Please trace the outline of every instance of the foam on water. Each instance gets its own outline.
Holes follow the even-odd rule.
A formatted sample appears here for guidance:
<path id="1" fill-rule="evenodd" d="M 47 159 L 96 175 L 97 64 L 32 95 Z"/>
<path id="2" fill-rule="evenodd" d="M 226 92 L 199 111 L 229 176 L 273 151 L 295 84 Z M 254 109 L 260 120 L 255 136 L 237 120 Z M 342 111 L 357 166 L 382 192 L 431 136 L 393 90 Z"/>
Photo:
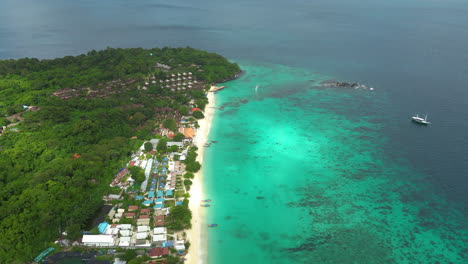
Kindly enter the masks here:
<path id="1" fill-rule="evenodd" d="M 392 153 L 392 145 L 383 134 L 388 117 L 383 110 L 387 101 L 386 96 L 375 91 L 316 87 L 319 82 L 330 78 L 295 68 L 278 65 L 259 65 L 245 64 L 241 66 L 248 73 L 240 79 L 226 84 L 228 88 L 217 95 L 217 106 L 224 107 L 216 113 L 210 139 L 217 141 L 205 153 L 205 190 L 213 202 L 207 217 L 207 222 L 218 223 L 219 227 L 208 230 L 208 263 L 436 263 L 461 263 L 464 256 L 462 238 L 467 236 L 462 214 L 434 192 L 430 181 L 425 181 L 425 175 L 417 172 L 402 159 Z M 256 84 L 260 87 L 256 93 Z"/>

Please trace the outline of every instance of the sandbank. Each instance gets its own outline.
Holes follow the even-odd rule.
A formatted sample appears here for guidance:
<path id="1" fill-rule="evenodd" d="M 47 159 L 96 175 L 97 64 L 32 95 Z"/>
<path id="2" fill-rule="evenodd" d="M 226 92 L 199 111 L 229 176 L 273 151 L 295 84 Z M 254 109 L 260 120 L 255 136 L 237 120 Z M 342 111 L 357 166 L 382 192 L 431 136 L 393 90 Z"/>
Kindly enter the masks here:
<path id="1" fill-rule="evenodd" d="M 203 171 L 204 165 L 201 170 L 195 174 L 190 192 L 190 198 L 189 207 L 192 213 L 192 228 L 186 231 L 187 237 L 191 244 L 187 254 L 185 263 L 190 264 L 197 264 L 206 263 L 207 255 L 207 245 L 206 230 L 205 215 L 207 208 L 201 207 L 201 200 L 206 199 L 203 192 Z M 203 166 L 203 158 L 205 149 L 204 144 L 207 143 L 215 109 L 215 96 L 213 92 L 209 92 L 207 95 L 209 101 L 205 108 L 205 113 L 204 111 L 205 118 L 198 121 L 200 127 L 198 128 L 194 139 L 194 143 L 198 148 L 197 154 L 198 153 L 197 159 Z"/>

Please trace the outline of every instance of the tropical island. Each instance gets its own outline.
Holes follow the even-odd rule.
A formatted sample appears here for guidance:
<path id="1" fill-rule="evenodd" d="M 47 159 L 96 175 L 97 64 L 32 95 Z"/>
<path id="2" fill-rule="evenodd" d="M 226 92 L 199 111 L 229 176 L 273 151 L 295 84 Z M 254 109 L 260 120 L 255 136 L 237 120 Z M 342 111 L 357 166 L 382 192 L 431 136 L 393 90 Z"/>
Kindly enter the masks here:
<path id="1" fill-rule="evenodd" d="M 212 84 L 235 78 L 240 72 L 239 66 L 216 54 L 190 48 L 118 49 L 109 48 L 101 51 L 91 51 L 83 55 L 43 60 L 28 58 L 0 61 L 0 263 L 21 263 L 40 262 L 72 252 L 94 256 L 97 260 L 110 261 L 116 258 L 130 263 L 182 263 L 190 244 L 185 231 L 191 228 L 192 213 L 188 205 L 199 202 L 191 199 L 190 189 L 196 172 L 200 170 L 201 165 L 197 158 L 196 137 L 202 133 L 201 124 L 208 101 L 207 92 Z"/>

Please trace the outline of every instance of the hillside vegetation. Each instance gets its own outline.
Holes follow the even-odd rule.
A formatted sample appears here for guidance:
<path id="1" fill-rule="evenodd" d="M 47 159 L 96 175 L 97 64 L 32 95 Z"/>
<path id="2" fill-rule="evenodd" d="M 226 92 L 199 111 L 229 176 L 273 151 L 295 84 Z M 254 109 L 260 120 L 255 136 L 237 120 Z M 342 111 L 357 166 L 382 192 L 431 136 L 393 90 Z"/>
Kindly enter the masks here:
<path id="1" fill-rule="evenodd" d="M 132 150 L 140 146 L 143 140 L 150 139 L 164 120 L 179 120 L 181 116 L 189 114 L 191 107 L 203 108 L 206 103 L 205 89 L 208 84 L 230 78 L 239 72 L 239 67 L 218 55 L 190 48 L 132 49 L 108 49 L 101 51 L 92 51 L 82 55 L 49 60 L 25 59 L 0 61 L 0 126 L 6 126 L 0 137 L 0 263 L 27 263 L 65 231 L 70 239 L 76 239 L 102 205 L 102 196 L 110 192 L 109 184 L 117 170 L 127 162 Z M 193 89 L 174 91 L 161 87 L 161 81 L 169 75 L 190 71 L 199 82 Z M 57 96 L 57 91 L 67 91 L 73 95 L 69 97 Z"/>

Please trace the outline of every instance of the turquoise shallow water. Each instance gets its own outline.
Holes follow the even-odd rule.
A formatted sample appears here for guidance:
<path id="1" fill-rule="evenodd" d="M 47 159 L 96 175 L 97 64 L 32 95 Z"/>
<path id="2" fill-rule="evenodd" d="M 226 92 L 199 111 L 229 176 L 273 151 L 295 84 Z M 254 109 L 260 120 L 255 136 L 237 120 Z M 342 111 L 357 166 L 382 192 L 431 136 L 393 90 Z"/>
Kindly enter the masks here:
<path id="1" fill-rule="evenodd" d="M 107 47 L 140 47 L 189 46 L 219 53 L 227 57 L 270 64 L 241 63 L 248 73 L 244 78 L 228 84 L 229 88 L 218 94 L 218 101 L 227 107 L 217 113 L 212 138 L 220 142 L 213 145 L 206 154 L 207 188 L 215 202 L 208 220 L 219 222 L 219 228 L 209 230 L 210 263 L 438 263 L 459 263 L 467 254 L 467 217 L 468 125 L 468 89 L 468 5 L 466 0 L 433 1 L 421 0 L 317 0 L 313 1 L 293 0 L 184 1 L 142 0 L 60 1 L 59 0 L 0 1 L 0 58 L 40 57 L 47 58 L 77 54 Z M 341 81 L 359 81 L 376 87 L 376 93 L 360 91 L 317 90 L 309 80 L 335 78 Z M 407 120 L 414 113 L 427 114 L 434 125 L 423 127 L 412 124 Z M 260 87 L 256 98 L 254 88 L 258 83 Z M 312 72 L 330 74 L 326 77 Z"/>
<path id="2" fill-rule="evenodd" d="M 467 236 L 465 218 L 457 208 L 439 196 L 425 175 L 412 168 L 398 152 L 383 132 L 391 122 L 385 111 L 389 103 L 385 94 L 379 91 L 327 88 L 318 88 L 317 83 L 330 77 L 299 69 L 278 65 L 260 65 L 245 63 L 241 66 L 247 72 L 241 79 L 225 84 L 229 87 L 217 95 L 217 106 L 223 106 L 224 110 L 217 110 L 209 140 L 217 141 L 204 153 L 205 191 L 213 201 L 206 219 L 209 223 L 218 223 L 220 227 L 208 229 L 208 263 L 459 263 L 463 262 L 464 240 Z M 255 85 L 259 86 L 256 94 Z"/>

